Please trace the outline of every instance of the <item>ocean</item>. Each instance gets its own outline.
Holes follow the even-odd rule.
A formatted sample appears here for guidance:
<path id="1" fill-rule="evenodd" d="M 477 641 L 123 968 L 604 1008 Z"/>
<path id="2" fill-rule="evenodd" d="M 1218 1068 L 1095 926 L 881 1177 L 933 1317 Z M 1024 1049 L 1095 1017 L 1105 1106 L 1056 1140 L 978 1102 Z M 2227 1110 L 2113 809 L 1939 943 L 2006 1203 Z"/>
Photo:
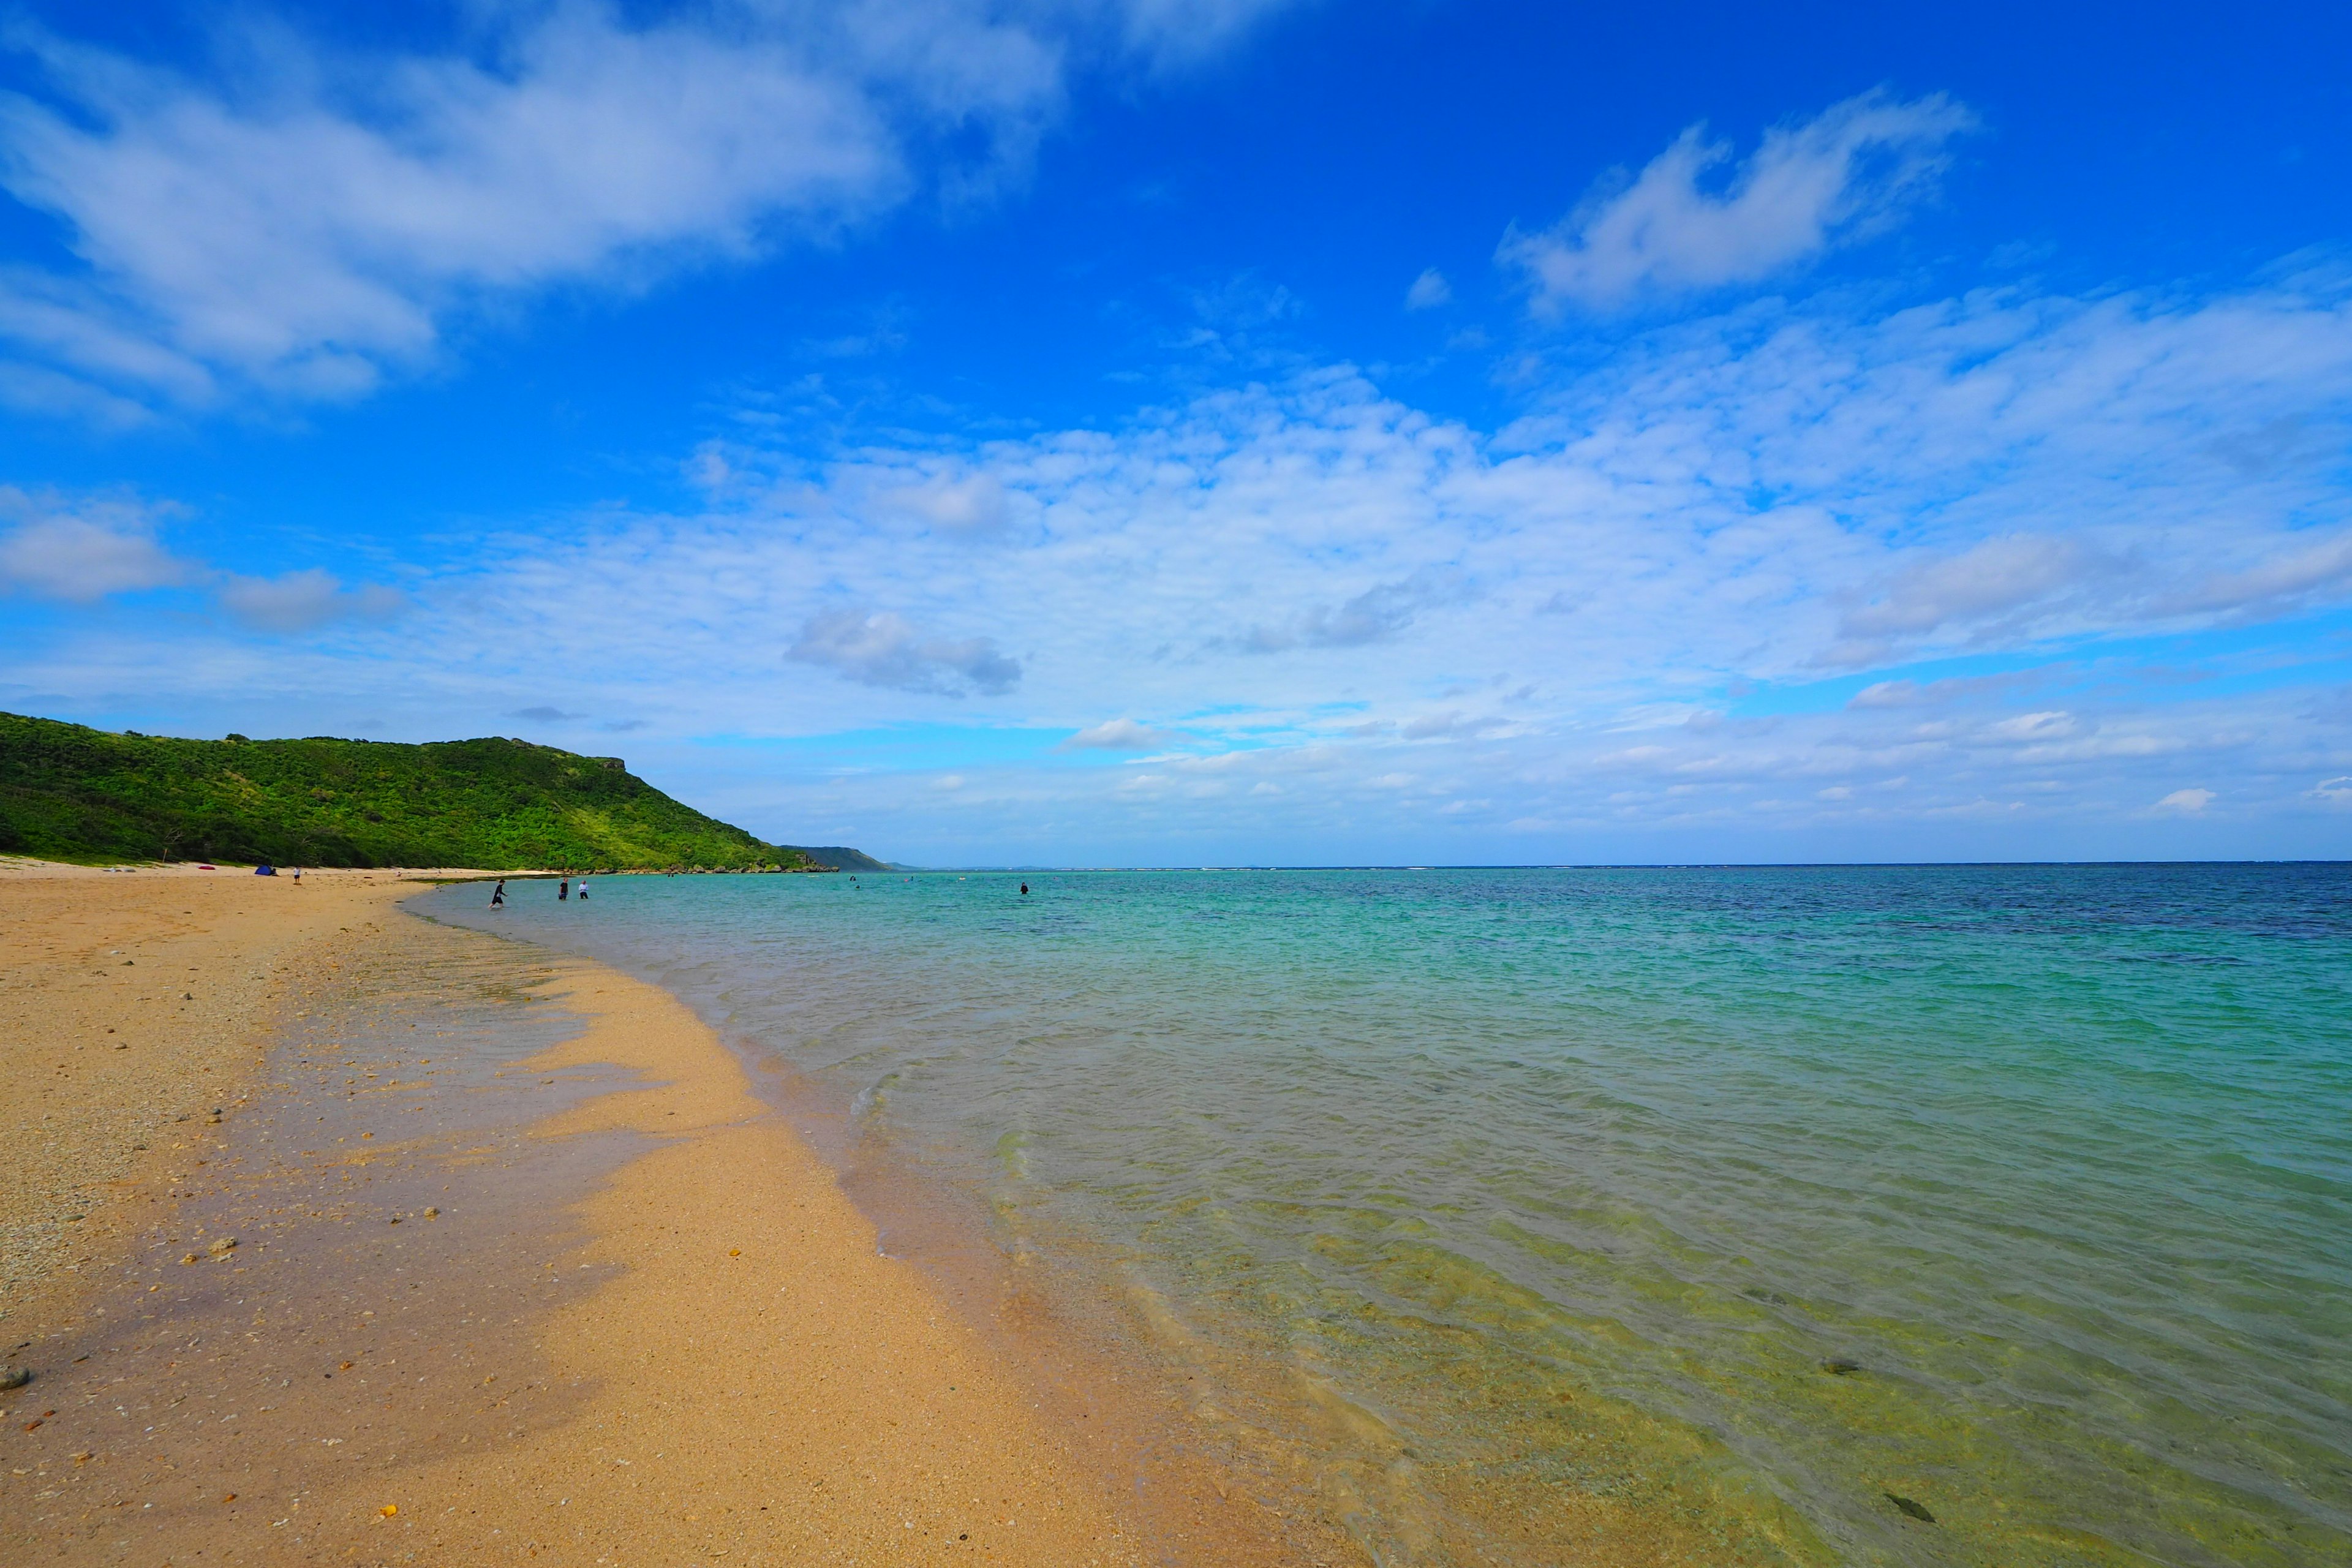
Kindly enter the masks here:
<path id="1" fill-rule="evenodd" d="M 413 908 L 600 959 L 672 989 L 748 1053 L 789 1063 L 796 1092 L 829 1106 L 862 1163 L 887 1161 L 961 1201 L 1001 1256 L 1105 1307 L 1186 1409 L 1183 1429 L 1280 1506 L 1322 1510 L 1381 1563 L 1610 1561 L 1905 1564 L 2352 1564 L 2352 868 L 2338 864 L 1905 868 L 1202 870 L 599 879 L 584 907 L 523 881 L 494 914 L 478 885 L 439 890 Z"/>

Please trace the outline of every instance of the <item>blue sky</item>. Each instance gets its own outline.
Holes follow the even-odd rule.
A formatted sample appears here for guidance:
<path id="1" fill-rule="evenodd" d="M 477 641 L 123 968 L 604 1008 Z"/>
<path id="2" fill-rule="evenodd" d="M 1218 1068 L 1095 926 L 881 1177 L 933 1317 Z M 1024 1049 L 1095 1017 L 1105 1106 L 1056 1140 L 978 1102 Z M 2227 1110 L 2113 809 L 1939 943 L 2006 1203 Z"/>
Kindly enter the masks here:
<path id="1" fill-rule="evenodd" d="M 508 5 L 481 1 L 374 18 L 305 7 L 19 7 L 0 42 L 0 707 L 147 731 L 430 738 L 501 732 L 623 756 L 665 789 L 768 836 L 929 862 L 1484 861 L 2317 856 L 2352 854 L 2352 30 L 2339 8 L 1531 6 L 1208 0 Z"/>

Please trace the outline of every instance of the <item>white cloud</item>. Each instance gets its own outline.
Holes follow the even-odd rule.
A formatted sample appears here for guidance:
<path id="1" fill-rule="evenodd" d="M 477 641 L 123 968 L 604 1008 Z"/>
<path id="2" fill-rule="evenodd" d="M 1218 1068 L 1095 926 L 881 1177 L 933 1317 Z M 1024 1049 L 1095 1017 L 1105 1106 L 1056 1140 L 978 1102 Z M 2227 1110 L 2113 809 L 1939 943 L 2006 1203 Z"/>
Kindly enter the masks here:
<path id="1" fill-rule="evenodd" d="M 1265 16 L 1283 7 L 1289 0 L 1112 0 L 1095 8 L 1109 13 L 1127 47 L 1160 66 L 1179 65 L 1196 60 L 1226 46 Z"/>
<path id="2" fill-rule="evenodd" d="M 2313 797 L 2334 805 L 2352 806 L 2352 774 L 2324 780 L 2310 792 Z"/>
<path id="3" fill-rule="evenodd" d="M 2288 609 L 2342 588 L 2352 576 L 2352 529 L 2338 529 L 2304 544 L 2289 544 L 2248 568 L 2217 574 L 2182 586 L 2165 597 L 2164 608 L 2180 613 L 2224 610 Z"/>
<path id="4" fill-rule="evenodd" d="M 1408 741 L 1478 739 L 1514 728 L 1513 721 L 1499 715 L 1466 715 L 1452 709 L 1408 719 L 1397 728 L 1398 735 Z"/>
<path id="5" fill-rule="evenodd" d="M 2201 813 L 2216 797 L 2216 792 L 2202 788 L 2184 788 L 2168 793 L 2156 803 L 2156 809 L 2189 814 Z"/>
<path id="6" fill-rule="evenodd" d="M 1832 247 L 1883 229 L 1929 191 L 1948 161 L 1945 146 L 1976 123 L 1969 110 L 1939 93 L 1907 102 L 1876 90 L 1836 104 L 1808 123 L 1773 128 L 1717 194 L 1702 187 L 1701 180 L 1733 156 L 1729 144 L 1706 141 L 1703 126 L 1693 125 L 1631 182 L 1597 189 L 1559 226 L 1536 234 L 1509 233 L 1497 258 L 1528 272 L 1539 310 L 1569 303 L 1608 310 L 1647 293 L 1706 289 L 1764 279 Z"/>
<path id="7" fill-rule="evenodd" d="M 1463 601 L 1471 594 L 1465 579 L 1457 568 L 1433 565 L 1421 567 L 1399 581 L 1376 584 L 1335 605 L 1315 605 L 1278 624 L 1253 626 L 1239 645 L 1251 653 L 1275 653 L 1302 647 L 1343 648 L 1394 639 L 1410 628 L 1422 610 Z"/>
<path id="8" fill-rule="evenodd" d="M 625 287 L 702 258 L 753 255 L 793 235 L 826 232 L 893 205 L 927 184 L 969 196 L 1017 170 L 1060 105 L 1073 56 L 1098 33 L 1106 48 L 1173 60 L 1218 47 L 1277 0 L 1129 0 L 1108 5 L 986 6 L 978 0 L 856 0 L 820 6 L 723 2 L 677 20 L 639 24 L 601 3 L 492 9 L 441 51 L 351 56 L 280 31 L 249 29 L 234 43 L 241 68 L 202 79 L 29 30 L 15 36 L 45 69 L 46 96 L 0 92 L 0 185 L 62 221 L 80 271 L 0 276 L 0 333 L 33 363 L 129 399 L 201 404 L 242 383 L 308 397 L 352 397 L 441 352 L 450 321 L 493 299 L 582 278 Z"/>
<path id="9" fill-rule="evenodd" d="M 1163 746 L 1182 739 L 1173 733 L 1147 727 L 1129 719 L 1120 718 L 1082 728 L 1059 743 L 1059 749 L 1069 750 L 1091 749 L 1144 751 Z"/>
<path id="10" fill-rule="evenodd" d="M 345 619 L 383 620 L 401 611 L 407 601 L 394 590 L 378 584 L 348 589 L 332 574 L 314 567 L 268 578 L 224 574 L 171 552 L 159 539 L 162 522 L 184 509 L 104 492 L 79 496 L 0 486 L 0 519 L 14 524 L 0 533 L 0 588 L 88 605 L 112 595 L 170 587 L 206 590 L 241 625 L 270 632 L 298 632 Z"/>
<path id="11" fill-rule="evenodd" d="M 937 476 L 919 483 L 882 489 L 875 498 L 877 511 L 908 517 L 948 536 L 975 537 L 998 532 L 1009 521 L 1008 503 L 1003 489 L 992 475 L 980 474 L 960 477 Z"/>
<path id="12" fill-rule="evenodd" d="M 1856 710 L 1938 706 L 1974 699 L 1982 700 L 2031 683 L 2031 678 L 2017 673 L 1980 677 L 1955 677 L 1924 682 L 1904 679 L 1875 682 L 1863 688 L 1847 704 Z"/>
<path id="13" fill-rule="evenodd" d="M 173 585 L 187 580 L 191 570 L 158 542 L 159 509 L 131 499 L 100 497 L 74 499 L 0 485 L 0 517 L 12 524 L 0 537 L 0 587 L 85 605 L 114 594 Z"/>
<path id="14" fill-rule="evenodd" d="M 332 648 L 240 644 L 164 622 L 30 645 L 5 678 L 28 689 L 326 705 L 356 685 L 425 733 L 497 718 L 558 668 L 614 711 L 659 714 L 666 733 L 724 732 L 751 742 L 698 762 L 766 826 L 841 821 L 954 858 L 919 810 L 944 773 L 965 778 L 956 830 L 1065 856 L 1095 842 L 1109 859 L 1253 823 L 1264 852 L 1314 843 L 1339 858 L 1428 830 L 1449 802 L 1491 802 L 1444 829 L 1517 821 L 1550 837 L 1492 856 L 1570 858 L 1605 834 L 1698 834 L 1727 851 L 1760 823 L 1821 826 L 1811 853 L 1920 852 L 1904 825 L 1944 821 L 2012 837 L 1935 839 L 1933 852 L 2084 852 L 2085 824 L 2139 824 L 2184 773 L 2231 804 L 2210 820 L 2346 822 L 2310 794 L 2352 767 L 2352 703 L 2314 704 L 2291 664 L 2296 632 L 2249 638 L 2242 627 L 2352 602 L 2311 563 L 2352 501 L 2328 446 L 2281 450 L 2257 474 L 2216 450 L 2216 438 L 2294 416 L 2331 431 L 2352 406 L 2352 307 L 2308 279 L 2213 299 L 1982 295 L 1865 318 L 1782 303 L 1635 335 L 1611 364 L 1551 386 L 1531 416 L 1493 434 L 1428 415 L 1341 365 L 1205 395 L 1102 428 L 855 450 L 829 468 L 744 442 L 714 454 L 724 478 L 696 516 L 600 513 L 495 540 L 478 566 L 427 583 L 398 631 L 352 622 Z M 758 742 L 875 729 L 1013 731 L 1019 743 L 916 740 L 845 776 Z M 1010 519 L 985 549 L 877 496 L 985 475 Z M 1077 730 L 1135 740 L 1104 715 L 1181 715 L 1186 751 L 1134 769 L 1078 766 L 1053 741 Z M 2163 632 L 2172 658 L 2250 683 L 2143 679 L 2144 637 Z M 1817 661 L 1874 644 L 1851 703 Z M 2213 583 L 2287 584 L 2291 593 L 2210 595 Z M 1987 663 L 1962 675 L 1917 666 L 1956 656 Z"/>
<path id="15" fill-rule="evenodd" d="M 1988 724 L 1983 732 L 1990 740 L 2006 742 L 2044 742 L 2070 738 L 2079 732 L 2081 725 L 2074 714 L 2061 710 L 2025 713 Z"/>
<path id="16" fill-rule="evenodd" d="M 1986 541 L 1953 556 L 1904 567 L 1885 594 L 1843 616 L 1840 630 L 1845 638 L 1861 647 L 1885 647 L 1887 637 L 1930 633 L 1955 622 L 1976 622 L 2042 603 L 2107 567 L 2076 540 L 2011 535 Z"/>
<path id="17" fill-rule="evenodd" d="M 925 637 L 898 615 L 840 609 L 812 616 L 786 656 L 793 660 L 831 668 L 848 679 L 869 686 L 958 698 L 969 691 L 998 696 L 1018 684 L 1023 673 L 1019 663 L 999 652 L 992 638 L 982 637 L 957 639 Z"/>
<path id="18" fill-rule="evenodd" d="M 297 570 L 275 577 L 229 576 L 219 586 L 217 596 L 224 608 L 244 624 L 263 631 L 289 633 L 310 630 L 338 621 L 352 619 L 385 620 L 401 612 L 406 602 L 397 591 L 377 584 L 347 590 L 335 576 L 320 568 Z"/>
<path id="19" fill-rule="evenodd" d="M 1420 274 L 1407 290 L 1404 304 L 1407 310 L 1419 310 L 1435 308 L 1450 302 L 1454 297 L 1451 286 L 1438 268 L 1432 267 Z"/>

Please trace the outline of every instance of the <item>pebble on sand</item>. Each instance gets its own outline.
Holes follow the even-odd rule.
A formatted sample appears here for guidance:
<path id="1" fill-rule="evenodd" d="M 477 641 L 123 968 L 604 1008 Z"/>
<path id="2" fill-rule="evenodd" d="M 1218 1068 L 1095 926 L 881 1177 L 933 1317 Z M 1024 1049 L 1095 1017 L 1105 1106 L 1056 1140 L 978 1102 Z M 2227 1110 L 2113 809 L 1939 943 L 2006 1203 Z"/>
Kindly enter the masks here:
<path id="1" fill-rule="evenodd" d="M 238 1239 L 234 1237 L 223 1237 L 213 1241 L 207 1249 L 215 1258 L 225 1257 L 238 1246 Z"/>
<path id="2" fill-rule="evenodd" d="M 0 1371 L 0 1391 L 13 1390 L 24 1386 L 31 1381 L 33 1374 L 29 1368 L 19 1366 L 12 1366 Z"/>

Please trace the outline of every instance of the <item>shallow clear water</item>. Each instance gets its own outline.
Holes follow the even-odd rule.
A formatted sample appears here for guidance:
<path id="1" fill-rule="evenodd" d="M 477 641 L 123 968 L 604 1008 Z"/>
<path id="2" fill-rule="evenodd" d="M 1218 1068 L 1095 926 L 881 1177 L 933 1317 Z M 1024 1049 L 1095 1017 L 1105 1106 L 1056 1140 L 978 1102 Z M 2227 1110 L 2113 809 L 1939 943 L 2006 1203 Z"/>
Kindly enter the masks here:
<path id="1" fill-rule="evenodd" d="M 1538 1562 L 1613 1507 L 1667 1521 L 1695 1559 L 1874 1563 L 2352 1563 L 2352 868 L 2172 866 L 1031 874 L 899 877 L 604 879 L 584 908 L 529 882 L 492 928 L 592 953 L 672 987 L 732 1035 L 782 1053 L 910 1161 L 984 1192 L 1007 1247 L 1069 1253 L 1124 1290 L 1162 1349 L 1201 1376 L 1200 1415 L 1259 1460 L 1279 1444 L 1323 1467 L 1325 1500 L 1381 1561 Z M 478 887 L 428 900 L 436 916 L 491 926 Z"/>

